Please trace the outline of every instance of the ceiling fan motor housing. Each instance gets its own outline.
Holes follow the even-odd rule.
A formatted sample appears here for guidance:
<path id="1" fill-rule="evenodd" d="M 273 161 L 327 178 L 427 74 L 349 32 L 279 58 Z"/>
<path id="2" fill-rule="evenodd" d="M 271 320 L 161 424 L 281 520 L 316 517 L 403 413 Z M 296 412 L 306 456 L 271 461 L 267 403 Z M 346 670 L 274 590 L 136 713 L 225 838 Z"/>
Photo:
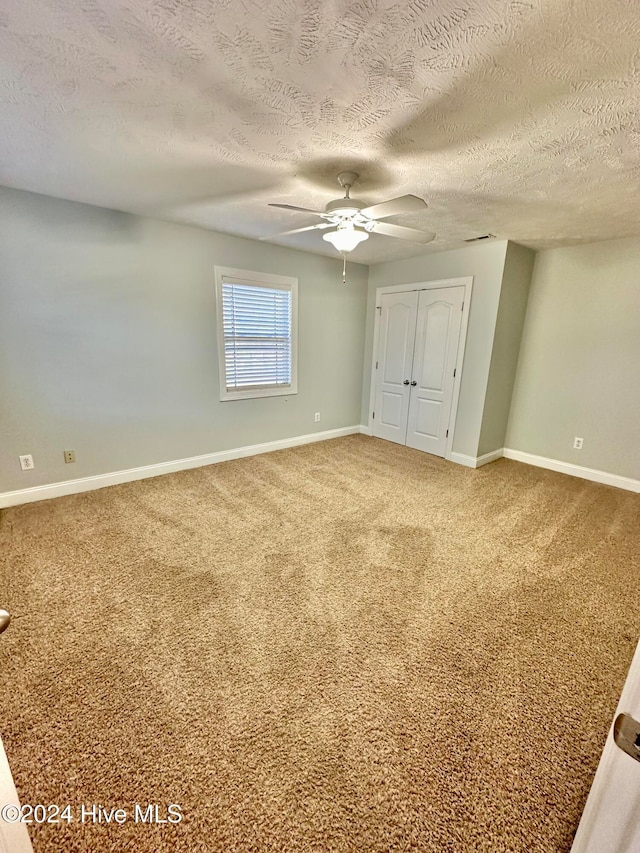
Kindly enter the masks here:
<path id="1" fill-rule="evenodd" d="M 350 199 L 342 198 L 330 202 L 326 205 L 325 212 L 341 218 L 351 217 L 369 205 L 365 202 L 358 201 Z"/>

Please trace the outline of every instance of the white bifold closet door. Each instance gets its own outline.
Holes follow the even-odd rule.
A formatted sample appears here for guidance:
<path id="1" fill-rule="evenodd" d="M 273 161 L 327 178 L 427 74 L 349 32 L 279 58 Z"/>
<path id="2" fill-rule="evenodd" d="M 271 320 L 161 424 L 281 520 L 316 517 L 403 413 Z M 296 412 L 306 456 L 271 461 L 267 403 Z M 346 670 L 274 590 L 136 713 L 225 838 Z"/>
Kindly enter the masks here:
<path id="1" fill-rule="evenodd" d="M 410 398 L 410 379 L 412 372 L 418 298 L 418 291 L 407 292 L 383 295 L 379 329 L 379 340 L 376 376 L 376 388 L 374 426 L 373 432 L 376 436 L 402 444 L 406 443 L 407 426 Z"/>
<path id="2" fill-rule="evenodd" d="M 440 456 L 445 456 L 453 396 L 455 374 L 464 298 L 464 286 L 387 294 L 382 295 L 376 378 L 375 413 L 373 435 Z"/>

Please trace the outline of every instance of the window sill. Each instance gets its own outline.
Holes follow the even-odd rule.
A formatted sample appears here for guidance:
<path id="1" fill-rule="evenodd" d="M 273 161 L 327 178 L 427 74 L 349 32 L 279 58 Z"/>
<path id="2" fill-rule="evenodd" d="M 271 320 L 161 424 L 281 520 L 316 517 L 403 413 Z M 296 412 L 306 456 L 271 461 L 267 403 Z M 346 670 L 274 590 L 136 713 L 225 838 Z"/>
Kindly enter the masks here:
<path id="1" fill-rule="evenodd" d="M 270 388 L 255 388 L 236 391 L 223 391 L 220 396 L 220 401 L 225 402 L 234 400 L 260 398 L 278 396 L 292 396 L 297 394 L 297 388 L 293 386 Z"/>

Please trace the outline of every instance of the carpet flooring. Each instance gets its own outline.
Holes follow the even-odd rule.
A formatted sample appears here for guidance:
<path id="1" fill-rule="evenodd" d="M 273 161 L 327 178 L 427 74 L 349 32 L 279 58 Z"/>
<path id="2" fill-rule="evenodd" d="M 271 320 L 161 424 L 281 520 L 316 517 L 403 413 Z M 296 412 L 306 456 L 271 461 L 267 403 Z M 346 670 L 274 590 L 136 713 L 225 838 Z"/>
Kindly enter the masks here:
<path id="1" fill-rule="evenodd" d="M 640 498 L 633 494 L 502 459 L 475 471 L 377 439 L 353 436 L 6 510 L 1 514 L 1 602 L 17 616 L 0 641 L 2 697 L 0 731 L 23 803 L 70 805 L 71 821 L 30 827 L 35 853 L 228 851 L 502 853 L 565 853 L 569 850 L 640 631 L 637 597 Z M 181 823 L 135 822 L 135 805 L 156 804 L 161 819 L 170 803 L 181 806 Z M 93 821 L 91 805 L 126 810 L 124 824 Z"/>

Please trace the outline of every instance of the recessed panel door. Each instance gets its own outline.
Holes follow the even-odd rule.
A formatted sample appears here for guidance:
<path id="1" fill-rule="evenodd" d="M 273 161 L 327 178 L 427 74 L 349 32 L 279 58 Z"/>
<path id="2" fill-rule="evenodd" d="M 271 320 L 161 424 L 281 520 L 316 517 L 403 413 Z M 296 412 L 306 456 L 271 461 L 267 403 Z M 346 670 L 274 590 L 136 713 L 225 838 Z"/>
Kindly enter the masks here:
<path id="1" fill-rule="evenodd" d="M 406 444 L 407 423 L 410 395 L 410 383 L 414 349 L 418 291 L 382 295 L 377 359 L 375 416 L 373 422 L 373 435 L 402 444 Z"/>
<path id="2" fill-rule="evenodd" d="M 464 287 L 422 290 L 419 295 L 413 365 L 410 387 L 410 400 L 406 441 L 407 446 L 445 457 L 447 437 L 453 397 L 454 379 L 461 325 L 464 296 Z"/>

